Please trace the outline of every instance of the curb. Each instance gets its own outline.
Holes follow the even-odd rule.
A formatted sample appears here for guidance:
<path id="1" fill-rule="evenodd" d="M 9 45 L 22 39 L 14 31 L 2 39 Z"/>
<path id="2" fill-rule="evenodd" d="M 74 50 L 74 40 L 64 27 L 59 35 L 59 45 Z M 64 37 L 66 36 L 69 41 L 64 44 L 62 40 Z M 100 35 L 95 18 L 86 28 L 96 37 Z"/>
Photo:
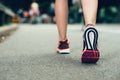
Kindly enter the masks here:
<path id="1" fill-rule="evenodd" d="M 11 32 L 16 30 L 18 27 L 17 25 L 12 25 L 8 26 L 0 27 L 0 37 L 3 36 L 10 34 Z"/>

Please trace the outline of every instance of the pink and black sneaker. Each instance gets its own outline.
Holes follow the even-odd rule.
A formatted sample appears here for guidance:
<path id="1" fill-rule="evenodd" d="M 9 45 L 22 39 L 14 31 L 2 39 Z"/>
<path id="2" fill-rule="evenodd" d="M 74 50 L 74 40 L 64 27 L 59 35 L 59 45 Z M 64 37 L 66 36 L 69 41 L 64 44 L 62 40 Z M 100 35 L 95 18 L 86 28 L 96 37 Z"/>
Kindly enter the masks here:
<path id="1" fill-rule="evenodd" d="M 88 27 L 85 31 L 83 37 L 83 51 L 82 58 L 81 59 L 82 63 L 95 63 L 99 60 L 100 54 L 99 50 L 97 48 L 98 41 L 97 43 L 98 39 L 98 32 L 95 28 L 91 27 Z"/>
<path id="2" fill-rule="evenodd" d="M 70 52 L 69 44 L 69 40 L 67 38 L 66 40 L 60 41 L 59 40 L 57 51 L 57 53 L 62 54 L 69 54 Z"/>

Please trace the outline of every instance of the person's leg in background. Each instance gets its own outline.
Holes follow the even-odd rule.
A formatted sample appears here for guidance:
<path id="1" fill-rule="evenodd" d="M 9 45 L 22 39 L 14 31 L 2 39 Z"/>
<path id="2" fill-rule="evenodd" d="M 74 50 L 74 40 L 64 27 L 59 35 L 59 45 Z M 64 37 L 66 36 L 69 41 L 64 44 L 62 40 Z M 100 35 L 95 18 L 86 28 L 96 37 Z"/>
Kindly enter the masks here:
<path id="1" fill-rule="evenodd" d="M 81 58 L 83 63 L 96 63 L 99 59 L 99 50 L 97 48 L 98 34 L 97 30 L 93 27 L 96 25 L 96 17 L 98 5 L 98 0 L 82 0 L 83 13 L 84 15 L 86 29 L 83 36 L 84 40 L 83 38 L 84 42 L 83 46 L 84 45 L 83 51 L 82 58 Z"/>
<path id="2" fill-rule="evenodd" d="M 68 17 L 68 0 L 56 0 L 55 5 L 55 12 L 57 25 L 59 34 L 59 41 L 60 39 L 59 44 L 57 50 L 58 53 L 62 53 L 62 54 L 66 53 L 70 53 L 69 46 L 69 42 L 67 38 L 67 31 Z"/>

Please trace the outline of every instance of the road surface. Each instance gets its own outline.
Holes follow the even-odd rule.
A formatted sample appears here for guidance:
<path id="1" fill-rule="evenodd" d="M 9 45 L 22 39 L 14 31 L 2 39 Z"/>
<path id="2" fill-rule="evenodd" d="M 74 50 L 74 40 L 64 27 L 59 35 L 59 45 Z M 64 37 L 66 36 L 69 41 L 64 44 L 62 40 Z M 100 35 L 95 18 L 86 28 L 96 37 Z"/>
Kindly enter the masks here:
<path id="1" fill-rule="evenodd" d="M 2 43 L 0 43 L 0 80 L 120 80 L 120 45 L 120 25 L 115 24 L 117 25 L 108 24 L 110 25 L 105 24 L 97 25 L 96 27 L 99 32 L 99 48 L 101 53 L 101 57 L 97 64 L 82 64 L 80 60 L 80 56 L 82 55 L 82 37 L 83 33 L 81 30 L 81 25 L 69 25 L 68 28 L 68 35 L 70 40 L 71 54 L 65 55 L 61 55 L 56 53 L 56 49 L 58 41 L 58 35 L 56 25 L 50 24 L 39 24 L 35 25 L 25 24 L 20 24 L 18 30 L 11 36 L 5 41 Z"/>

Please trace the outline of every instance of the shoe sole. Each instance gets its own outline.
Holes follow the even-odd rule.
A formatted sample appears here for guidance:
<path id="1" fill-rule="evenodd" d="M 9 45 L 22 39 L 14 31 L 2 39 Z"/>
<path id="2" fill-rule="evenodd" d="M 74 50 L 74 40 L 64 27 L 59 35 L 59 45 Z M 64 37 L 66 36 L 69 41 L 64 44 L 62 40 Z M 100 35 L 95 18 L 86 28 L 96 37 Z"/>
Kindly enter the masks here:
<path id="1" fill-rule="evenodd" d="M 70 54 L 70 49 L 57 49 L 57 53 L 62 54 Z"/>
<path id="2" fill-rule="evenodd" d="M 83 52 L 82 57 L 82 63 L 96 63 L 99 59 L 99 55 L 100 57 L 99 52 L 100 51 L 87 50 Z"/>

